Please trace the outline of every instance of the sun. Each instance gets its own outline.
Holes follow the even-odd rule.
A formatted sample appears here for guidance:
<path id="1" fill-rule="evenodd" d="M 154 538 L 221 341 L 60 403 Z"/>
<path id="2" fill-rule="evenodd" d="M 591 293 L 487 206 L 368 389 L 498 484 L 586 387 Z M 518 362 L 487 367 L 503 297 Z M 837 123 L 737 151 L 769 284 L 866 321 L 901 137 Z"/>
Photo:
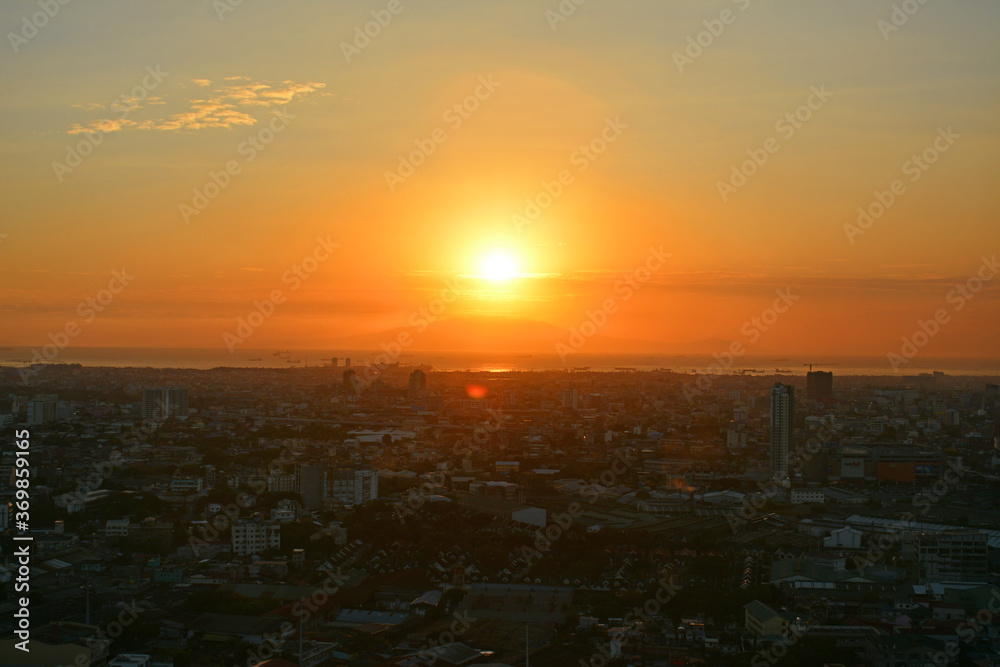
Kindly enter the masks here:
<path id="1" fill-rule="evenodd" d="M 481 274 L 483 278 L 499 282 L 507 281 L 516 277 L 519 275 L 517 262 L 510 254 L 503 252 L 493 252 L 485 257 L 481 264 Z"/>

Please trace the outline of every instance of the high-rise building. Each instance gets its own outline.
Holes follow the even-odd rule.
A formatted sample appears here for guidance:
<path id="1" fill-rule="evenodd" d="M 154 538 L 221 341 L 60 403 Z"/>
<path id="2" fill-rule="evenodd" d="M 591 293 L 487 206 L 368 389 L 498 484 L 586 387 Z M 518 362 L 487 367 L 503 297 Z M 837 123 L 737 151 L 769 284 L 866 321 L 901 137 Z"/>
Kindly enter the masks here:
<path id="1" fill-rule="evenodd" d="M 291 474 L 271 473 L 267 479 L 267 485 L 268 491 L 273 493 L 280 492 L 295 492 L 296 479 L 296 475 Z"/>
<path id="2" fill-rule="evenodd" d="M 189 415 L 189 397 L 187 388 L 174 388 L 167 390 L 168 402 L 168 413 L 171 418 L 187 418 Z"/>
<path id="3" fill-rule="evenodd" d="M 189 413 L 188 390 L 184 388 L 155 388 L 144 390 L 142 408 L 144 420 L 163 421 L 172 418 L 187 418 Z"/>
<path id="4" fill-rule="evenodd" d="M 575 387 L 571 387 L 562 391 L 562 406 L 566 408 L 574 409 L 574 410 L 578 408 L 578 391 Z"/>
<path id="5" fill-rule="evenodd" d="M 944 533 L 923 533 L 916 536 L 916 551 L 921 574 L 926 583 L 959 582 L 986 582 L 988 577 L 988 534 L 977 531 L 956 531 Z"/>
<path id="6" fill-rule="evenodd" d="M 820 400 L 832 397 L 833 389 L 833 372 L 809 371 L 807 374 L 807 398 L 813 400 Z"/>
<path id="7" fill-rule="evenodd" d="M 372 466 L 352 466 L 333 469 L 330 474 L 330 501 L 336 505 L 347 505 L 351 506 L 360 505 L 378 498 L 378 471 Z"/>
<path id="8" fill-rule="evenodd" d="M 343 371 L 342 378 L 342 389 L 348 393 L 357 393 L 358 383 L 356 379 L 356 372 L 352 369 L 348 368 Z"/>
<path id="9" fill-rule="evenodd" d="M 58 397 L 53 395 L 46 395 L 42 396 L 38 396 L 27 403 L 27 423 L 30 425 L 39 425 L 49 423 L 56 421 Z"/>
<path id="10" fill-rule="evenodd" d="M 298 464 L 295 471 L 295 491 L 300 495 L 304 508 L 311 510 L 320 509 L 327 494 L 327 485 L 328 467 L 324 465 Z"/>
<path id="11" fill-rule="evenodd" d="M 408 397 L 411 399 L 419 398 L 426 392 L 427 386 L 427 380 L 426 375 L 422 369 L 416 369 L 410 374 L 408 388 Z"/>
<path id="12" fill-rule="evenodd" d="M 790 453 L 793 447 L 795 415 L 795 406 L 794 387 L 777 382 L 771 390 L 770 462 L 771 466 L 771 477 L 775 482 L 786 484 L 789 479 L 788 470 Z"/>

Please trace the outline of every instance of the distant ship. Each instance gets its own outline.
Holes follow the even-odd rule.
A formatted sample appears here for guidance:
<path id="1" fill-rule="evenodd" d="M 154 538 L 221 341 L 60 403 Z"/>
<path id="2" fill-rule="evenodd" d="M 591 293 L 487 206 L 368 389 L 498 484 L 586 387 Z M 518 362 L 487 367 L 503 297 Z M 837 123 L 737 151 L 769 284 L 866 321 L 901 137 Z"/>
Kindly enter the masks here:
<path id="1" fill-rule="evenodd" d="M 301 363 L 301 360 L 297 358 L 293 359 L 288 359 L 286 363 L 295 364 Z"/>
<path id="2" fill-rule="evenodd" d="M 250 358 L 249 361 L 262 361 L 262 358 L 258 357 L 254 357 L 256 358 Z"/>
<path id="3" fill-rule="evenodd" d="M 791 369 L 784 369 L 776 368 L 775 371 L 777 373 L 792 373 Z"/>
<path id="4" fill-rule="evenodd" d="M 583 371 L 590 370 L 591 366 L 583 366 L 581 367 L 574 367 L 573 370 L 576 371 Z"/>

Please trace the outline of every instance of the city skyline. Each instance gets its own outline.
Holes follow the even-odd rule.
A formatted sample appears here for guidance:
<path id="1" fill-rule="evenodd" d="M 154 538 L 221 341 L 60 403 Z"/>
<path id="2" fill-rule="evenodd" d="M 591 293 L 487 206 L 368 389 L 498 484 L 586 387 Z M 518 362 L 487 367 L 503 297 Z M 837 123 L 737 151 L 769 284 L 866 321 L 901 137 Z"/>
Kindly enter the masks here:
<path id="1" fill-rule="evenodd" d="M 1000 123 L 1000 2 L 903 0 L 478 0 L 204 0 L 181 2 L 9 0 L 0 4 L 0 193 L 0 509 L 0 665 L 7 667 L 634 667 L 852 667 L 1000 665 Z"/>

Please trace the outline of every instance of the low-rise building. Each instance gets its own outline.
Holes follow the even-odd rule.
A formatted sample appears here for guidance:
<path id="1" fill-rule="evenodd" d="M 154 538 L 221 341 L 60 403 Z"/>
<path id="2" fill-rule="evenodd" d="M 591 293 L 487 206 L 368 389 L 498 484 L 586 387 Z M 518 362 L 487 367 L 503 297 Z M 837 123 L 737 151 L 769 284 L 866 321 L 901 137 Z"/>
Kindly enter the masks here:
<path id="1" fill-rule="evenodd" d="M 859 549 L 861 546 L 861 540 L 863 533 L 849 526 L 831 531 L 830 535 L 824 538 L 823 545 L 828 548 L 845 549 Z"/>
<path id="2" fill-rule="evenodd" d="M 110 519 L 106 520 L 104 531 L 105 536 L 110 538 L 127 537 L 129 536 L 130 522 L 129 518 L 125 518 L 121 519 Z"/>
<path id="3" fill-rule="evenodd" d="M 744 605 L 745 615 L 745 628 L 755 637 L 779 636 L 784 637 L 789 635 L 792 624 L 786 614 L 780 613 L 761 601 L 755 600 Z"/>
<path id="4" fill-rule="evenodd" d="M 234 554 L 242 556 L 257 555 L 268 549 L 280 549 L 280 525 L 276 522 L 263 520 L 259 517 L 238 520 L 232 527 L 232 547 Z"/>
<path id="5" fill-rule="evenodd" d="M 798 489 L 792 489 L 790 495 L 790 502 L 795 505 L 799 504 L 816 503 L 823 503 L 825 500 L 825 492 L 821 489 L 815 489 L 802 488 Z"/>
<path id="6" fill-rule="evenodd" d="M 171 480 L 171 492 L 183 494 L 192 493 L 197 493 L 201 491 L 203 487 L 203 479 L 199 477 L 173 477 Z"/>

